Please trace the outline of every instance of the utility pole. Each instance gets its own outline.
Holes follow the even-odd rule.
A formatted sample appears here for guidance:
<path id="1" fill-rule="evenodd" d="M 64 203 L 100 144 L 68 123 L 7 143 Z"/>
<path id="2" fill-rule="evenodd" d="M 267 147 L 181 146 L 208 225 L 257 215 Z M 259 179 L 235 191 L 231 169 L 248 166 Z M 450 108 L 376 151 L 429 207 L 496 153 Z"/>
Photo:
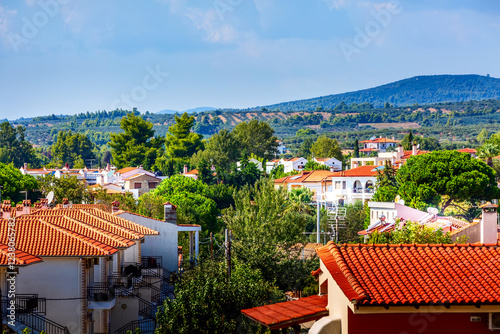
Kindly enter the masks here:
<path id="1" fill-rule="evenodd" d="M 321 243 L 320 242 L 320 203 L 318 199 L 317 201 L 317 244 Z"/>
<path id="2" fill-rule="evenodd" d="M 213 239 L 212 232 L 210 232 L 210 256 L 212 260 L 213 258 Z"/>
<path id="3" fill-rule="evenodd" d="M 226 253 L 227 269 L 227 274 L 229 280 L 231 276 L 231 243 L 229 235 L 229 230 L 227 229 L 225 229 L 225 249 Z"/>

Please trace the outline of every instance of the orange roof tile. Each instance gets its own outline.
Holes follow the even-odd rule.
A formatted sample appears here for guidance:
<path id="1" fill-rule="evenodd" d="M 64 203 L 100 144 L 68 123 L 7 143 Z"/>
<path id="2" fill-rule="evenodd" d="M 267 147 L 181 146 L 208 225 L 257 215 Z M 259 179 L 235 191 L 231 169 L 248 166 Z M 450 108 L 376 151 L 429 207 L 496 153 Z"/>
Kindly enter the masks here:
<path id="1" fill-rule="evenodd" d="M 185 174 L 183 175 L 190 174 L 198 175 L 199 173 L 197 169 L 192 169 L 194 170 L 188 171 L 187 173 L 183 173 Z"/>
<path id="2" fill-rule="evenodd" d="M 278 329 L 292 326 L 293 325 L 315 320 L 327 315 L 329 312 L 326 308 L 328 301 L 327 295 L 317 296 L 317 295 L 312 296 L 290 301 L 241 310 L 242 313 L 251 319 L 258 322 L 271 329 Z"/>
<path id="3" fill-rule="evenodd" d="M 108 256 L 118 251 L 116 248 L 107 245 L 73 231 L 45 222 L 40 219 L 32 219 L 36 216 L 30 216 L 30 219 L 16 219 L 16 247 L 36 256 L 47 256 L 51 257 L 56 256 L 69 257 L 78 256 L 76 257 L 87 256 Z M 8 224 L 0 224 L 0 242 L 6 243 L 8 234 Z"/>
<path id="4" fill-rule="evenodd" d="M 119 226 L 127 229 L 136 233 L 144 235 L 159 235 L 159 232 L 150 228 L 144 226 L 133 222 L 123 218 L 113 215 L 110 213 L 95 209 L 86 209 L 85 211 L 91 214 L 100 218 L 111 222 Z"/>
<path id="5" fill-rule="evenodd" d="M 322 181 L 327 177 L 332 175 L 332 172 L 329 170 L 314 170 L 302 181 L 305 182 L 317 182 Z"/>
<path id="6" fill-rule="evenodd" d="M 13 266 L 21 266 L 28 265 L 35 262 L 42 262 L 42 259 L 38 257 L 22 251 L 16 247 L 15 253 L 15 260 Z M 13 264 L 8 261 L 11 257 L 8 245 L 0 242 L 0 266 L 5 266 Z"/>
<path id="7" fill-rule="evenodd" d="M 404 154 L 402 158 L 400 159 L 405 160 L 406 160 L 410 158 L 412 155 L 413 157 L 413 152 L 411 151 L 404 151 Z M 415 155 L 419 155 L 429 153 L 429 151 L 427 151 L 417 150 L 417 154 Z"/>
<path id="8" fill-rule="evenodd" d="M 459 152 L 472 154 L 476 154 L 478 152 L 474 149 L 470 148 L 464 148 L 462 149 L 458 149 L 457 151 Z"/>
<path id="9" fill-rule="evenodd" d="M 430 245 L 426 244 L 398 245 L 338 245 L 331 242 L 316 251 L 333 278 L 350 301 L 357 301 L 357 305 L 377 305 L 381 306 L 394 305 L 431 305 L 435 304 L 454 305 L 479 305 L 500 303 L 500 285 L 497 279 L 500 275 L 500 247 L 496 245 Z"/>
<path id="10" fill-rule="evenodd" d="M 397 140 L 391 139 L 384 137 L 382 138 L 377 138 L 370 140 L 365 140 L 359 142 L 361 143 L 399 143 L 399 141 Z"/>
<path id="11" fill-rule="evenodd" d="M 122 174 L 126 173 L 135 169 L 137 169 L 137 167 L 127 167 L 123 168 L 119 170 L 116 171 L 121 174 Z"/>
<path id="12" fill-rule="evenodd" d="M 373 169 L 378 166 L 368 165 L 364 165 L 366 166 L 362 166 L 343 171 L 335 172 L 330 175 L 333 177 L 361 177 L 376 176 L 377 172 Z"/>

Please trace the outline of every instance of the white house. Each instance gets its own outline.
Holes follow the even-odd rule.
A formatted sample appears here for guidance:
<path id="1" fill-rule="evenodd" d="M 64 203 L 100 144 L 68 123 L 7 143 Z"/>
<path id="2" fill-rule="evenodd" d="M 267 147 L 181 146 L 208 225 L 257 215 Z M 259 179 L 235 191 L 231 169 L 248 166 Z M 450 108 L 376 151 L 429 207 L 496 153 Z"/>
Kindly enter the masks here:
<path id="1" fill-rule="evenodd" d="M 394 147 L 400 142 L 394 139 L 391 139 L 380 136 L 379 138 L 373 137 L 368 140 L 364 140 L 359 142 L 364 145 L 362 149 L 360 149 L 360 152 L 385 152 L 388 148 L 393 147 Z"/>
<path id="2" fill-rule="evenodd" d="M 271 173 L 272 169 L 273 169 L 279 165 L 280 161 L 280 159 L 272 159 L 274 160 L 267 161 L 266 164 L 266 173 L 269 174 Z"/>
<path id="3" fill-rule="evenodd" d="M 330 167 L 330 170 L 333 171 L 341 171 L 342 169 L 342 163 L 341 161 L 337 159 L 332 157 L 333 158 L 314 158 L 314 161 L 321 165 L 324 165 Z"/>
<path id="4" fill-rule="evenodd" d="M 326 192 L 321 200 L 332 203 L 334 205 L 342 205 L 355 202 L 357 200 L 365 201 L 371 199 L 373 195 L 376 178 L 377 173 L 373 166 L 363 166 L 344 171 L 334 172 L 326 179 Z"/>
<path id="5" fill-rule="evenodd" d="M 307 164 L 307 159 L 300 157 L 301 158 L 294 157 L 296 158 L 282 159 L 278 162 L 284 166 L 284 173 L 288 173 L 294 170 L 297 171 L 302 171 L 305 167 L 306 162 Z"/>
<path id="6" fill-rule="evenodd" d="M 283 186 L 287 188 L 289 191 L 296 188 L 306 188 L 310 189 L 313 193 L 313 200 L 321 199 L 325 196 L 327 187 L 327 179 L 333 172 L 326 170 L 315 170 L 313 171 L 304 171 L 299 174 L 277 179 L 274 181 L 275 187 Z"/>

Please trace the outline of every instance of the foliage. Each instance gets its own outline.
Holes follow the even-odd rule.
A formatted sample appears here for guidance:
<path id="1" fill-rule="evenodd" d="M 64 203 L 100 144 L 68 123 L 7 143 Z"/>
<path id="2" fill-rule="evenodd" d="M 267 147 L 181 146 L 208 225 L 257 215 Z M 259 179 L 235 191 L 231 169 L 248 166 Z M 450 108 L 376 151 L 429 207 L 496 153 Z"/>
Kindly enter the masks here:
<path id="1" fill-rule="evenodd" d="M 156 159 L 161 153 L 164 140 L 162 137 L 153 137 L 155 132 L 153 129 L 153 124 L 130 112 L 126 117 L 123 117 L 120 123 L 123 133 L 111 133 L 111 141 L 108 143 L 112 150 L 113 163 L 119 168 L 130 166 L 137 166 L 141 165 L 146 169 L 151 169 L 155 163 Z"/>
<path id="2" fill-rule="evenodd" d="M 24 175 L 17 169 L 11 165 L 0 163 L 0 174 L 1 196 L 2 200 L 11 200 L 15 204 L 25 199 L 25 194 L 19 191 L 27 191 L 28 198 L 33 202 L 39 199 L 40 194 L 38 191 L 38 183 L 34 176 L 28 175 Z"/>
<path id="3" fill-rule="evenodd" d="M 137 204 L 135 199 L 132 193 L 128 192 L 124 194 L 108 194 L 104 188 L 98 187 L 92 189 L 91 195 L 96 203 L 105 204 L 103 205 L 111 206 L 112 202 L 116 201 L 120 202 L 120 208 L 127 211 L 132 212 L 137 212 Z M 156 217 L 158 216 L 153 214 L 149 217 Z M 159 219 L 163 218 L 163 209 L 162 211 L 162 215 Z"/>
<path id="4" fill-rule="evenodd" d="M 302 128 L 304 129 L 299 129 L 296 133 L 296 137 L 298 137 L 312 135 L 316 134 L 317 133 L 313 130 L 309 128 Z"/>
<path id="5" fill-rule="evenodd" d="M 441 228 L 434 230 L 433 228 L 410 221 L 406 221 L 402 229 L 397 229 L 392 232 L 379 233 L 376 231 L 370 235 L 370 237 L 367 243 L 372 244 L 391 243 L 389 244 L 410 244 L 414 243 L 423 244 L 437 244 L 441 243 L 446 244 L 451 244 L 452 240 L 449 232 L 444 234 Z M 397 220 L 396 225 L 400 224 Z"/>
<path id="6" fill-rule="evenodd" d="M 270 284 L 264 281 L 259 271 L 242 262 L 236 262 L 232 270 L 231 278 L 227 279 L 225 264 L 208 261 L 202 265 L 186 273 L 181 283 L 177 284 L 175 290 L 175 299 L 165 301 L 163 309 L 157 313 L 158 333 L 233 333 L 245 331 L 245 319 L 241 314 L 242 309 L 254 307 L 260 305 L 264 302 L 284 297 L 277 293 Z"/>
<path id="7" fill-rule="evenodd" d="M 167 133 L 166 140 L 167 147 L 166 152 L 168 157 L 172 159 L 179 159 L 187 162 L 192 155 L 202 148 L 202 136 L 191 131 L 194 123 L 194 116 L 189 116 L 185 112 L 181 117 L 175 116 L 175 123 L 169 127 L 169 133 Z"/>
<path id="8" fill-rule="evenodd" d="M 487 165 L 491 167 L 493 167 L 493 158 L 499 155 L 500 151 L 500 147 L 496 144 L 488 142 L 479 147 L 477 151 L 479 157 L 486 160 Z"/>
<path id="9" fill-rule="evenodd" d="M 316 158 L 331 158 L 333 157 L 341 161 L 343 157 L 340 147 L 337 140 L 329 138 L 325 136 L 320 136 L 316 141 L 311 147 L 311 154 Z"/>
<path id="10" fill-rule="evenodd" d="M 233 164 L 232 172 L 228 174 L 222 171 L 218 170 L 217 175 L 218 180 L 220 180 L 224 183 L 230 185 L 240 188 L 246 185 L 253 185 L 261 176 L 261 171 L 258 169 L 256 164 L 248 161 L 244 156 L 240 161 L 240 167 L 236 168 Z"/>
<path id="11" fill-rule="evenodd" d="M 442 196 L 447 195 L 448 199 L 442 206 L 443 211 L 453 202 L 460 202 L 466 200 L 474 202 L 480 200 L 490 200 L 498 197 L 498 190 L 495 180 L 495 171 L 481 161 L 472 157 L 467 153 L 462 153 L 455 151 L 435 151 L 429 153 L 410 157 L 406 163 L 398 170 L 396 177 L 399 187 L 399 193 L 408 205 L 415 208 L 424 209 L 430 205 L 437 206 L 440 202 Z"/>
<path id="12" fill-rule="evenodd" d="M 377 171 L 377 178 L 375 186 L 376 190 L 372 198 L 373 201 L 384 202 L 393 202 L 397 194 L 398 190 L 398 184 L 396 178 L 396 171 L 390 160 L 385 161 L 384 169 Z"/>
<path id="13" fill-rule="evenodd" d="M 330 170 L 330 167 L 324 164 L 321 164 L 313 160 L 309 160 L 304 166 L 304 170 L 306 171 L 321 170 Z"/>
<path id="14" fill-rule="evenodd" d="M 48 174 L 38 180 L 41 191 L 44 197 L 51 191 L 53 191 L 55 203 L 63 203 L 63 198 L 67 198 L 71 202 L 77 204 L 89 202 L 91 197 L 83 181 L 78 180 L 76 176 L 72 176 L 64 174 L 59 178 L 56 177 L 52 174 Z"/>
<path id="15" fill-rule="evenodd" d="M 72 133 L 70 129 L 69 131 L 60 131 L 57 135 L 57 141 L 51 146 L 51 150 L 54 157 L 59 163 L 61 166 L 67 163 L 71 166 L 74 166 L 80 160 L 84 161 L 88 159 L 95 159 L 95 155 L 92 151 L 94 145 L 93 144 L 86 135 L 78 133 Z"/>
<path id="16" fill-rule="evenodd" d="M 477 137 L 477 141 L 482 145 L 489 137 L 489 133 L 487 129 L 483 128 L 480 133 L 479 133 Z"/>
<path id="17" fill-rule="evenodd" d="M 357 138 L 356 137 L 354 145 L 353 156 L 354 158 L 358 158 L 359 156 L 359 143 Z"/>
<path id="18" fill-rule="evenodd" d="M 345 222 L 346 228 L 339 229 L 339 243 L 355 243 L 359 242 L 360 238 L 358 232 L 364 229 L 364 222 L 366 217 L 370 218 L 369 217 L 369 213 L 367 216 L 363 202 L 358 200 L 351 204 L 346 205 L 346 213 Z"/>
<path id="19" fill-rule="evenodd" d="M 5 121 L 0 124 L 0 163 L 11 163 L 15 166 L 20 167 L 25 163 L 32 164 L 30 165 L 38 166 L 38 161 L 32 144 L 26 140 L 26 128 L 22 126 L 13 127 L 9 122 Z"/>
<path id="20" fill-rule="evenodd" d="M 253 154 L 257 156 L 265 158 L 267 160 L 274 158 L 277 152 L 277 138 L 274 134 L 274 130 L 268 123 L 254 119 L 253 119 L 248 122 L 242 122 L 235 126 L 233 132 L 242 149 L 243 153 L 247 155 Z"/>
<path id="21" fill-rule="evenodd" d="M 191 164 L 198 165 L 202 159 L 217 167 L 224 172 L 229 172 L 231 165 L 232 164 L 237 162 L 240 156 L 240 146 L 234 134 L 227 130 L 221 130 L 212 136 L 205 144 L 205 149 L 195 153 L 191 159 Z"/>
<path id="22" fill-rule="evenodd" d="M 311 148 L 314 143 L 314 140 L 311 138 L 306 138 L 302 143 L 298 152 L 298 156 L 301 157 L 309 158 L 311 154 Z"/>

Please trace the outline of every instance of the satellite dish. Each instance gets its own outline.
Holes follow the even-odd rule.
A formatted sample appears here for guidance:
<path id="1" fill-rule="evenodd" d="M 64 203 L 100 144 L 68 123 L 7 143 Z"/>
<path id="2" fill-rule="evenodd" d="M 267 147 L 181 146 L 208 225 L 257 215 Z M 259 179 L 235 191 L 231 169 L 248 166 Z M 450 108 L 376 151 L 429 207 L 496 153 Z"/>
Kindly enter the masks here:
<path id="1" fill-rule="evenodd" d="M 51 202 L 52 203 L 54 199 L 54 193 L 55 192 L 51 191 L 47 194 L 46 199 L 47 199 L 47 203 L 50 207 Z"/>
<path id="2" fill-rule="evenodd" d="M 429 207 L 427 210 L 427 212 L 431 214 L 436 215 L 440 212 L 439 211 L 437 208 Z"/>
<path id="3" fill-rule="evenodd" d="M 399 203 L 401 199 L 399 195 L 396 196 L 394 201 L 396 202 L 394 203 Z"/>
<path id="4" fill-rule="evenodd" d="M 402 199 L 401 199 L 397 202 L 401 205 L 404 205 L 405 203 L 406 202 Z"/>

